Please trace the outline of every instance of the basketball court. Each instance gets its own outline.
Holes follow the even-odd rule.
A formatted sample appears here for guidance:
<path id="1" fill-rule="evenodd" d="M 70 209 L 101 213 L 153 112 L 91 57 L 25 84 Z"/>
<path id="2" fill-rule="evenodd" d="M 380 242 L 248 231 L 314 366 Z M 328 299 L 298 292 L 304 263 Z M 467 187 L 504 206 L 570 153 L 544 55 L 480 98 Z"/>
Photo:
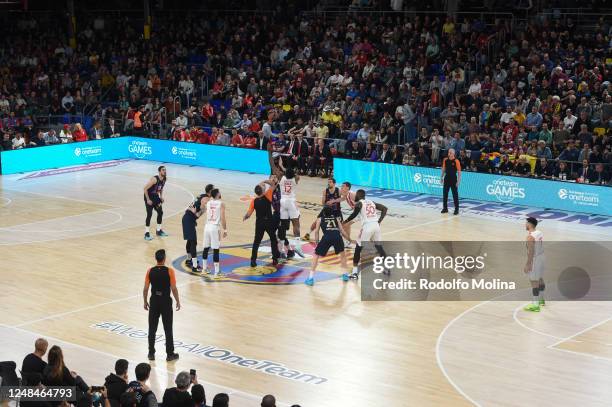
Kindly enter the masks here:
<path id="1" fill-rule="evenodd" d="M 121 160 L 70 168 L 4 176 L 0 180 L 0 242 L 3 295 L 0 317 L 0 360 L 11 360 L 31 352 L 35 338 L 42 336 L 63 347 L 67 366 L 87 378 L 90 385 L 101 385 L 119 357 L 130 360 L 130 377 L 136 364 L 147 359 L 147 314 L 142 305 L 143 279 L 157 249 L 165 248 L 176 273 L 183 308 L 174 316 L 174 333 L 180 360 L 169 364 L 159 357 L 150 381 L 159 399 L 178 371 L 195 368 L 210 400 L 216 392 L 229 392 L 232 407 L 257 406 L 263 394 L 274 394 L 283 406 L 328 407 L 359 405 L 392 406 L 524 406 L 605 406 L 612 397 L 612 302 L 550 302 L 540 314 L 524 313 L 522 302 L 362 302 L 359 281 L 341 282 L 339 260 L 334 255 L 323 260 L 314 288 L 303 285 L 311 260 L 292 260 L 278 270 L 266 266 L 248 267 L 255 220 L 241 222 L 254 186 L 266 177 L 260 175 L 167 164 L 168 181 L 164 194 L 164 229 L 170 236 L 143 241 L 145 211 L 141 190 L 160 164 L 152 161 Z M 383 192 L 371 198 L 390 207 L 382 226 L 384 240 L 475 240 L 524 241 L 524 214 L 491 212 L 474 202 L 459 216 L 441 215 L 433 200 L 401 200 L 401 194 Z M 181 217 L 187 205 L 209 182 L 220 188 L 227 209 L 228 237 L 222 242 L 221 267 L 228 277 L 216 282 L 190 273 L 184 268 L 185 244 L 182 238 Z M 610 218 L 600 216 L 597 222 L 567 221 L 575 214 L 544 216 L 541 228 L 547 240 L 610 241 Z M 303 178 L 298 188 L 303 235 L 320 210 L 321 196 L 327 182 L 320 178 Z M 312 253 L 313 247 L 306 243 L 305 253 Z M 157 354 L 164 352 L 162 337 Z M 262 246 L 260 260 L 267 259 Z M 202 222 L 197 226 L 201 241 Z"/>

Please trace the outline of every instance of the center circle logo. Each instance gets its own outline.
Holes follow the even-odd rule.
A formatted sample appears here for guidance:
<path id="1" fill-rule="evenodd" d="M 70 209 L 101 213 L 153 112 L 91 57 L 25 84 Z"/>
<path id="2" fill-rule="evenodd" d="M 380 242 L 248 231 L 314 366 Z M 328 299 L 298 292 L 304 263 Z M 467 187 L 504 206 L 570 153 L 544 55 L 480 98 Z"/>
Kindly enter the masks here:
<path id="1" fill-rule="evenodd" d="M 558 194 L 559 198 L 562 199 L 566 199 L 568 195 L 568 194 L 567 190 L 562 188 L 563 189 L 559 189 Z"/>
<path id="2" fill-rule="evenodd" d="M 422 177 L 421 173 L 415 173 L 413 177 L 414 181 L 417 183 L 421 183 L 422 179 Z"/>
<path id="3" fill-rule="evenodd" d="M 74 149 L 74 153 L 78 158 L 81 154 L 81 149 L 77 147 L 77 148 Z"/>
<path id="4" fill-rule="evenodd" d="M 175 155 L 177 154 L 178 150 L 176 146 L 173 146 L 171 150 L 172 154 Z"/>

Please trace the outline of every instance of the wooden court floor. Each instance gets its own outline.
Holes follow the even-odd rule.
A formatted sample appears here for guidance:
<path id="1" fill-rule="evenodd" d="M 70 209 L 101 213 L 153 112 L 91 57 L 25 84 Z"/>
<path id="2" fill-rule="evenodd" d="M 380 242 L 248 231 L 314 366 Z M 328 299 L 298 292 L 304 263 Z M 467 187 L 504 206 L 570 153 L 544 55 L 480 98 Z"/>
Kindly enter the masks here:
<path id="1" fill-rule="evenodd" d="M 273 393 L 284 407 L 295 403 L 308 407 L 372 405 L 377 406 L 606 406 L 612 398 L 612 302 L 551 302 L 541 314 L 525 314 L 520 302 L 361 302 L 359 282 L 342 283 L 337 259 L 327 259 L 325 278 L 312 288 L 291 283 L 291 274 L 278 284 L 247 284 L 252 272 L 246 267 L 237 268 L 237 280 L 211 282 L 185 272 L 176 273 L 183 309 L 174 314 L 174 329 L 180 361 L 165 363 L 162 337 L 151 383 L 159 399 L 178 371 L 196 369 L 210 400 L 216 392 L 229 392 L 232 407 L 258 406 L 263 394 Z M 233 262 L 248 256 L 254 221 L 242 222 L 246 201 L 260 175 L 168 164 L 164 227 L 169 237 L 143 241 L 144 208 L 141 190 L 159 163 L 131 161 L 58 174 L 41 173 L 0 177 L 0 246 L 2 297 L 0 301 L 0 360 L 16 360 L 19 365 L 40 335 L 63 347 L 67 366 L 83 375 L 91 385 L 101 385 L 118 357 L 129 359 L 131 377 L 135 364 L 146 360 L 147 313 L 143 310 L 141 294 L 145 270 L 152 265 L 154 251 L 163 247 L 179 272 L 185 249 L 179 220 L 187 204 L 208 182 L 219 186 L 228 209 L 229 233 L 221 252 Z M 524 240 L 524 223 L 466 212 L 460 217 L 441 216 L 438 209 L 382 199 L 392 214 L 381 225 L 385 240 Z M 542 228 L 548 240 L 610 240 L 610 232 L 594 226 L 548 221 Z M 318 211 L 325 180 L 305 178 L 299 185 L 298 198 L 302 208 L 302 235 Z"/>

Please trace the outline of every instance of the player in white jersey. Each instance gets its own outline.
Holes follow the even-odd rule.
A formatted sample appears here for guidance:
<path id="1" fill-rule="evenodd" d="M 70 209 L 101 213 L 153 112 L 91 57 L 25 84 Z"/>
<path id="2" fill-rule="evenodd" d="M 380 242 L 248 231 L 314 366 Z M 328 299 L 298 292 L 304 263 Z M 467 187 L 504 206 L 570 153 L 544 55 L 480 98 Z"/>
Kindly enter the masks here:
<path id="1" fill-rule="evenodd" d="M 206 205 L 206 224 L 204 230 L 203 266 L 207 273 L 209 273 L 207 261 L 209 249 L 213 248 L 214 275 L 215 279 L 222 276 L 219 272 L 220 239 L 227 236 L 225 209 L 225 205 L 221 200 L 221 195 L 218 189 L 211 190 L 211 198 Z"/>
<path id="2" fill-rule="evenodd" d="M 543 233 L 536 229 L 538 222 L 536 218 L 530 217 L 526 219 L 526 229 L 528 233 L 526 240 L 527 252 L 527 262 L 524 268 L 524 272 L 528 277 L 530 281 L 532 289 L 533 299 L 532 303 L 528 305 L 524 308 L 525 311 L 536 312 L 540 312 L 540 307 L 545 305 L 543 294 L 545 287 L 543 278 L 545 263 L 545 259 L 543 247 Z"/>
<path id="3" fill-rule="evenodd" d="M 353 270 L 351 274 L 343 274 L 342 279 L 347 282 L 350 278 L 357 279 L 359 274 L 359 267 L 360 258 L 363 242 L 372 241 L 379 255 L 384 258 L 386 254 L 380 242 L 381 238 L 380 224 L 386 215 L 387 211 L 387 207 L 381 204 L 366 199 L 366 194 L 364 190 L 360 189 L 355 193 L 355 205 L 353 213 L 342 224 L 349 223 L 358 216 L 361 223 L 361 229 L 356 240 L 356 246 L 353 259 Z M 376 213 L 380 210 L 380 216 Z"/>
<path id="4" fill-rule="evenodd" d="M 302 257 L 304 257 L 301 247 L 300 228 L 300 213 L 298 208 L 296 199 L 297 185 L 299 181 L 299 176 L 294 172 L 293 168 L 288 168 L 280 180 L 279 185 L 281 194 L 280 205 L 280 215 L 281 223 L 278 235 L 280 241 L 285 240 L 287 231 L 289 230 L 289 224 L 291 220 L 293 227 L 294 236 L 293 245 L 283 246 L 283 252 L 286 253 L 294 245 L 293 250 Z"/>

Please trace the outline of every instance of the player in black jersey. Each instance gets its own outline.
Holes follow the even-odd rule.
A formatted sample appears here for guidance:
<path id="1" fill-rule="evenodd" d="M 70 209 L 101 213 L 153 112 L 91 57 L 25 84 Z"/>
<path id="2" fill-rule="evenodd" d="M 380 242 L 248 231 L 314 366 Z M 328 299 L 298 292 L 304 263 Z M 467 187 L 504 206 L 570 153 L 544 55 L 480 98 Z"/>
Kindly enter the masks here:
<path id="1" fill-rule="evenodd" d="M 305 280 L 305 284 L 310 286 L 314 285 L 314 276 L 318 262 L 319 257 L 324 257 L 332 246 L 336 254 L 340 254 L 342 268 L 347 269 L 347 262 L 344 245 L 343 237 L 349 239 L 341 226 L 341 221 L 331 206 L 325 206 L 316 221 L 315 230 L 315 240 L 318 241 L 319 227 L 323 232 L 323 236 L 316 246 L 312 261 L 311 271 L 310 269 L 309 277 Z"/>
<path id="2" fill-rule="evenodd" d="M 205 193 L 200 195 L 188 206 L 182 218 L 182 222 L 183 236 L 187 243 L 186 244 L 187 259 L 185 263 L 187 267 L 191 267 L 191 271 L 197 273 L 201 272 L 202 268 L 198 266 L 197 251 L 197 220 L 206 210 L 206 204 L 210 198 L 210 194 L 215 185 L 209 184 L 205 188 Z"/>
<path id="3" fill-rule="evenodd" d="M 157 211 L 157 221 L 156 236 L 168 236 L 162 229 L 163 212 L 162 205 L 164 201 L 163 196 L 163 189 L 166 182 L 166 170 L 165 166 L 158 166 L 158 175 L 151 178 L 144 188 L 144 200 L 146 208 L 146 213 L 145 232 L 144 239 L 148 241 L 152 240 L 149 229 L 153 210 Z"/>

